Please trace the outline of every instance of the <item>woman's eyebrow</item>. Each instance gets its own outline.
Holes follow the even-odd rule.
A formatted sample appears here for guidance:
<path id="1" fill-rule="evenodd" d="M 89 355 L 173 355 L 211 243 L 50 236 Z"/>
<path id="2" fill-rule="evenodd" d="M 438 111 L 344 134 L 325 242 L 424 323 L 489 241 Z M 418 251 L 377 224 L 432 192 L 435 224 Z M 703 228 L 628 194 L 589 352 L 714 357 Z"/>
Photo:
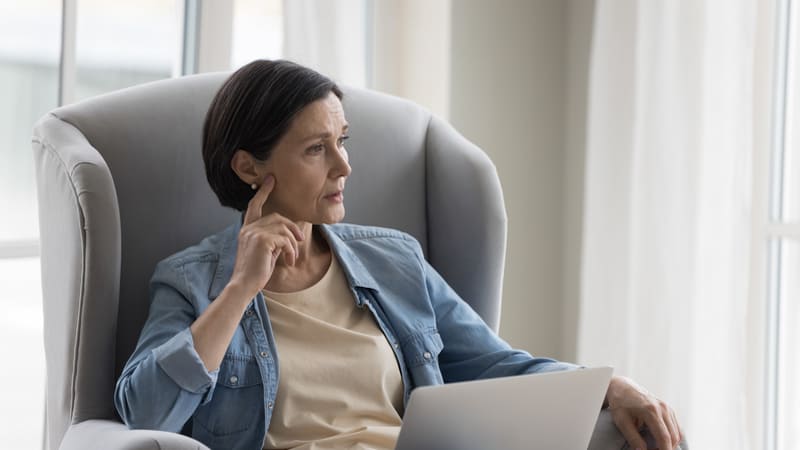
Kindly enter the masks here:
<path id="1" fill-rule="evenodd" d="M 312 132 L 306 137 L 301 139 L 301 142 L 305 142 L 319 139 L 323 139 L 331 137 L 331 133 L 326 130 L 324 131 L 316 132 Z M 349 129 L 349 124 L 345 124 L 342 128 L 342 134 L 346 133 Z"/>

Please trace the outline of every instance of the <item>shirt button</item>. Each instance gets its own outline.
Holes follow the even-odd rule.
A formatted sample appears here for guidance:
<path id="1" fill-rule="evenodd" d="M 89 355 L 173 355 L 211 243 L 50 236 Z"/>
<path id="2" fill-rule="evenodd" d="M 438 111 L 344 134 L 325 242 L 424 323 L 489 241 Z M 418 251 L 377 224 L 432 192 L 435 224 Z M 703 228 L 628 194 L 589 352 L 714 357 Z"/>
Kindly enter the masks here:
<path id="1" fill-rule="evenodd" d="M 232 376 L 231 376 L 229 380 L 231 384 L 237 384 L 238 380 L 238 377 L 234 375 Z"/>
<path id="2" fill-rule="evenodd" d="M 248 309 L 250 310 L 247 310 L 246 315 L 248 316 L 252 316 L 254 314 L 252 309 Z"/>
<path id="3" fill-rule="evenodd" d="M 272 407 L 274 406 L 272 401 L 270 401 L 267 403 L 267 407 L 270 409 L 274 408 Z"/>
<path id="4" fill-rule="evenodd" d="M 432 354 L 431 353 L 426 351 L 423 355 L 423 356 L 426 360 L 430 360 L 432 358 Z"/>
<path id="5" fill-rule="evenodd" d="M 260 354 L 261 357 L 266 357 L 268 356 L 267 352 L 263 351 L 261 351 Z"/>
<path id="6" fill-rule="evenodd" d="M 396 341 L 393 345 L 393 346 L 395 349 L 399 348 L 399 345 Z"/>

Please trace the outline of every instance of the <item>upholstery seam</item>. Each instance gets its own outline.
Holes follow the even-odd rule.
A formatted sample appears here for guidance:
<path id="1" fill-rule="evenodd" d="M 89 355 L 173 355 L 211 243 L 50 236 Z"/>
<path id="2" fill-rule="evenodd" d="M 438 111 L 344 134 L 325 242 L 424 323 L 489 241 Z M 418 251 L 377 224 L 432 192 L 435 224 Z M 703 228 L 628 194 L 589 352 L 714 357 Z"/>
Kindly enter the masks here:
<path id="1" fill-rule="evenodd" d="M 67 170 L 67 165 L 61 156 L 55 149 L 50 142 L 45 139 L 39 139 L 33 138 L 32 141 L 38 143 L 49 155 L 53 156 L 60 166 L 70 182 L 70 187 L 73 194 L 79 215 L 79 231 L 81 238 L 81 274 L 76 326 L 74 334 L 75 342 L 72 355 L 73 367 L 70 376 L 70 399 L 69 403 L 70 423 L 74 425 L 78 361 L 78 356 L 81 345 L 79 332 L 82 324 L 82 317 L 85 304 L 86 270 L 86 256 L 87 246 L 85 232 L 85 214 L 79 200 L 80 194 L 75 188 L 73 176 L 73 171 Z M 71 124 L 50 112 L 50 117 L 54 118 L 73 127 L 75 126 Z"/>
<path id="2" fill-rule="evenodd" d="M 428 111 L 428 120 L 426 125 L 425 134 L 424 145 L 425 159 L 424 157 L 425 164 L 423 184 L 423 188 L 425 193 L 424 199 L 425 203 L 424 207 L 425 217 L 425 243 L 422 249 L 423 254 L 430 255 L 430 233 L 431 228 L 430 219 L 430 203 L 428 186 L 429 182 L 430 150 L 429 152 L 430 140 L 430 130 L 433 119 L 433 114 Z"/>

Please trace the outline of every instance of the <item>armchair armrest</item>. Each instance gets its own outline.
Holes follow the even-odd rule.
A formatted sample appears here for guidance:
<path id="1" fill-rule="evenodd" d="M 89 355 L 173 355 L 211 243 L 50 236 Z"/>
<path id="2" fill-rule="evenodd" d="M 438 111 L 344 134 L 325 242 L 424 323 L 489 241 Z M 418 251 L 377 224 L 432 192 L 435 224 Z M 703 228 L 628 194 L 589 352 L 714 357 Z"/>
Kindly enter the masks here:
<path id="1" fill-rule="evenodd" d="M 69 427 L 59 448 L 63 450 L 77 450 L 91 448 L 99 448 L 119 450 L 210 450 L 206 446 L 191 438 L 175 433 L 151 430 L 129 430 L 123 423 L 107 420 L 88 420 Z"/>

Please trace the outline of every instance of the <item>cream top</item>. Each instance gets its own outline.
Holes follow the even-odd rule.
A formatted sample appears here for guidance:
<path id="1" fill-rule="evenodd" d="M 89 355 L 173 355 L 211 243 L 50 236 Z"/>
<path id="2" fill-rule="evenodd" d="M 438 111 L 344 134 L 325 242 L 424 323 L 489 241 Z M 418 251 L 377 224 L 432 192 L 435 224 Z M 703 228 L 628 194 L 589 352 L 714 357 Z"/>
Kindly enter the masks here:
<path id="1" fill-rule="evenodd" d="M 342 268 L 333 256 L 329 269 L 318 283 L 302 291 L 291 293 L 264 292 L 279 359 L 279 384 L 273 415 L 264 445 L 264 449 L 393 449 L 400 429 L 403 404 L 403 382 L 394 352 L 368 309 L 357 308 Z"/>

